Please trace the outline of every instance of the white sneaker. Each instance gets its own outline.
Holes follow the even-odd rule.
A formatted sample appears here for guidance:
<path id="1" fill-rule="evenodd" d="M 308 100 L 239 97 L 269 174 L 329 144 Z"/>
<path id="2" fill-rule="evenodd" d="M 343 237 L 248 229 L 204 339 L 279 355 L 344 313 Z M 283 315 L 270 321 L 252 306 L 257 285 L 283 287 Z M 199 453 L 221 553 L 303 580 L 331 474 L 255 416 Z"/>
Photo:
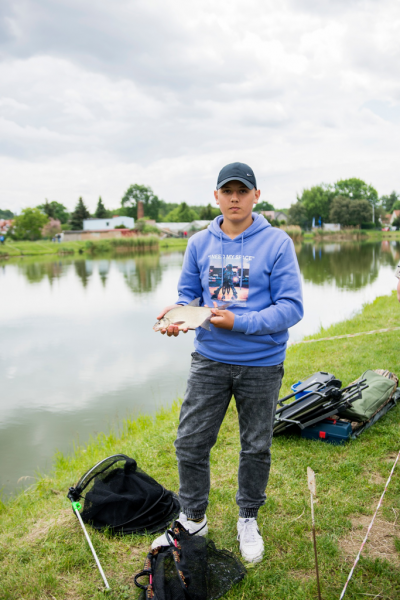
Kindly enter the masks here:
<path id="1" fill-rule="evenodd" d="M 208 531 L 207 517 L 205 516 L 201 522 L 197 522 L 190 520 L 188 520 L 186 515 L 181 512 L 177 520 L 190 534 L 196 535 L 203 536 L 207 535 Z M 170 543 L 167 538 L 167 532 L 160 536 L 155 539 L 152 543 L 151 547 L 152 549 L 156 548 L 160 546 L 170 546 Z"/>
<path id="2" fill-rule="evenodd" d="M 264 553 L 264 544 L 258 528 L 256 518 L 239 518 L 237 525 L 238 534 L 237 539 L 240 543 L 240 551 L 245 561 L 253 563 L 261 561 Z"/>

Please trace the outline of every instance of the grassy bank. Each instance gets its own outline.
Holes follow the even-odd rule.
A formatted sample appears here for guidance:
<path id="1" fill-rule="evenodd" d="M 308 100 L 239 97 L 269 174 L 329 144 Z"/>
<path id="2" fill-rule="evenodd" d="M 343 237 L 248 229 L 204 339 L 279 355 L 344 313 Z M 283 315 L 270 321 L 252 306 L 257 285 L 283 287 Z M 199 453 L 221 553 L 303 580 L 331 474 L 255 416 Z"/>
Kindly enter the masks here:
<path id="1" fill-rule="evenodd" d="M 344 230 L 336 232 L 324 231 L 309 231 L 303 232 L 303 240 L 326 241 L 353 241 L 362 240 L 366 241 L 395 240 L 393 241 L 400 240 L 400 231 L 389 231 L 367 230 L 353 229 L 355 230 Z"/>
<path id="2" fill-rule="evenodd" d="M 292 437 L 277 437 L 273 443 L 273 461 L 266 505 L 260 510 L 259 521 L 265 541 L 265 556 L 263 561 L 249 569 L 246 579 L 227 594 L 227 599 L 267 598 L 277 600 L 309 600 L 316 597 L 310 524 L 309 494 L 306 483 L 306 467 L 311 466 L 316 472 L 318 497 L 316 520 L 323 600 L 337 600 L 380 496 L 394 459 L 400 447 L 400 407 L 390 412 L 358 440 L 339 447 Z M 100 435 L 85 446 L 77 447 L 72 456 L 57 455 L 53 472 L 38 479 L 36 484 L 13 500 L 1 506 L 0 545 L 0 597 L 4 600 L 97 599 L 102 597 L 100 577 L 66 495 L 68 488 L 95 462 L 113 453 L 122 452 L 134 457 L 143 468 L 170 489 L 178 490 L 178 478 L 173 446 L 179 411 L 177 404 L 154 419 L 144 417 L 137 420 L 124 422 L 120 431 Z M 345 384 L 353 380 L 368 368 L 387 368 L 400 374 L 400 356 L 397 331 L 384 334 L 293 346 L 288 350 L 282 394 L 288 393 L 291 384 L 319 370 L 332 372 Z M 396 522 L 400 511 L 400 466 L 394 475 L 376 524 L 345 597 L 353 600 L 368 596 L 395 599 L 400 597 L 400 532 Z M 236 408 L 231 404 L 212 455 L 212 489 L 208 513 L 211 537 L 218 546 L 238 552 L 235 536 L 237 513 L 235 498 L 239 446 Z M 107 597 L 114 600 L 135 597 L 132 576 L 141 569 L 151 538 L 132 536 L 116 539 L 90 530 L 97 553 L 113 590 Z M 333 326 L 313 337 L 324 337 L 399 325 L 400 306 L 393 294 L 377 299 L 353 319 Z M 171 346 L 180 342 L 171 340 Z"/>
<path id="3" fill-rule="evenodd" d="M 78 254 L 98 255 L 108 253 L 139 252 L 160 249 L 182 249 L 186 248 L 188 240 L 183 238 L 166 238 L 162 239 L 152 236 L 142 237 L 80 242 L 80 241 L 57 243 L 43 240 L 32 242 L 25 241 L 15 242 L 8 241 L 0 246 L 0 260 L 12 257 Z M 400 240 L 400 231 L 390 232 L 363 230 L 355 230 L 343 232 L 303 232 L 299 234 L 298 230 L 293 230 L 286 228 L 287 233 L 296 241 L 302 240 L 319 242 L 368 240 L 372 241 L 387 240 Z"/>
<path id="4" fill-rule="evenodd" d="M 147 251 L 158 249 L 164 249 L 185 248 L 187 245 L 187 239 L 178 239 L 168 238 L 162 239 L 152 236 L 139 237 L 133 238 L 128 238 L 80 242 L 82 241 L 64 242 L 59 244 L 44 240 L 31 242 L 27 241 L 13 242 L 8 241 L 0 246 L 0 259 L 6 259 L 10 257 L 37 256 L 48 255 L 88 254 L 93 255 L 108 253 Z"/>

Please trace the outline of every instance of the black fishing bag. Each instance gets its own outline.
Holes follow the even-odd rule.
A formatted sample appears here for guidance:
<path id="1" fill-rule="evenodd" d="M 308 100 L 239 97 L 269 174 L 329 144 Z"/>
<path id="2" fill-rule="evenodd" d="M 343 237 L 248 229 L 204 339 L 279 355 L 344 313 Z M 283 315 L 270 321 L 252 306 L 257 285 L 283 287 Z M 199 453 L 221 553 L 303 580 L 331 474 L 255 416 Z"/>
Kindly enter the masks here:
<path id="1" fill-rule="evenodd" d="M 122 454 L 117 454 L 109 457 L 101 461 L 83 475 L 75 487 L 70 488 L 68 496 L 72 501 L 84 500 L 81 516 L 83 521 L 90 524 L 97 530 L 107 530 L 116 534 L 152 534 L 164 531 L 179 512 L 179 504 L 177 496 L 172 492 L 166 489 L 137 466 L 136 460 Z"/>
<path id="2" fill-rule="evenodd" d="M 242 580 L 247 572 L 245 568 L 228 550 L 218 550 L 212 541 L 200 536 L 191 534 L 176 520 L 167 534 L 171 546 L 162 546 L 153 550 L 147 555 L 143 570 L 135 576 L 134 581 L 136 586 L 142 589 L 139 600 L 214 600 L 221 597 L 236 583 Z M 138 581 L 143 577 L 149 577 L 146 585 Z"/>

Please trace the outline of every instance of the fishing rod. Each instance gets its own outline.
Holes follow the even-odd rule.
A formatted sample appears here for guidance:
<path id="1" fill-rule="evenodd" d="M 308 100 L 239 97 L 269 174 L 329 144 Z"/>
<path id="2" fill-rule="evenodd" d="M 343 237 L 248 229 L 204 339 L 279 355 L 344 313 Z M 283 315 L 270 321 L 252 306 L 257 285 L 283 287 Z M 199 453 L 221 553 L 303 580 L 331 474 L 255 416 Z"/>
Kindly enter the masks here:
<path id="1" fill-rule="evenodd" d="M 395 468 L 400 456 L 400 450 L 393 466 L 386 484 L 371 522 L 368 528 L 364 539 L 361 545 L 361 547 L 350 572 L 341 594 L 339 600 L 342 600 L 344 596 L 349 582 L 354 572 L 356 566 L 359 560 L 360 556 L 368 537 L 374 522 L 375 518 L 383 500 L 383 498 L 386 492 L 392 476 Z"/>
<path id="2" fill-rule="evenodd" d="M 75 489 L 71 487 L 68 496 L 72 504 L 72 508 L 79 521 L 96 563 L 105 585 L 107 592 L 111 589 L 109 585 L 95 550 L 86 529 L 79 512 L 81 508 L 81 504 L 75 499 L 73 493 Z"/>

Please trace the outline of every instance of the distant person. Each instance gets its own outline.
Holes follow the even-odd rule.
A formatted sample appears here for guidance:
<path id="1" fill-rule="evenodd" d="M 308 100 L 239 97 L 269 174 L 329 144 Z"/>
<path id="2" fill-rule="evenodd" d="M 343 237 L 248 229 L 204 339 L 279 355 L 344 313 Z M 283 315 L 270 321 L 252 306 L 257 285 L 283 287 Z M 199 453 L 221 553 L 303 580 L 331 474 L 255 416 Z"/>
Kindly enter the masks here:
<path id="1" fill-rule="evenodd" d="M 0 243 L 3 244 L 4 244 L 5 238 L 5 236 L 4 235 L 0 235 Z"/>
<path id="2" fill-rule="evenodd" d="M 187 238 L 187 233 L 188 232 L 184 231 L 184 238 Z"/>
<path id="3" fill-rule="evenodd" d="M 397 296 L 400 303 L 400 260 L 397 266 L 395 274 L 396 276 L 399 280 L 397 286 Z"/>
<path id="4" fill-rule="evenodd" d="M 264 544 L 257 523 L 258 510 L 265 502 L 271 459 L 270 449 L 277 402 L 282 378 L 289 329 L 303 318 L 303 308 L 300 272 L 292 240 L 284 231 L 272 227 L 264 217 L 252 211 L 260 196 L 253 170 L 243 163 L 234 163 L 226 166 L 220 171 L 214 196 L 222 214 L 216 217 L 206 229 L 193 235 L 189 240 L 179 281 L 177 305 L 186 305 L 200 296 L 202 305 L 211 305 L 220 292 L 231 295 L 234 301 L 230 310 L 212 309 L 211 330 L 196 328 L 195 346 L 175 443 L 179 474 L 180 523 L 192 534 L 205 535 L 208 531 L 206 512 L 210 487 L 210 451 L 216 442 L 219 430 L 233 395 L 238 413 L 241 446 L 236 500 L 239 510 L 236 534 L 243 558 L 249 562 L 258 562 L 263 558 Z M 179 335 L 179 325 L 171 325 L 160 332 L 171 336 Z M 170 544 L 164 533 L 153 542 L 152 547 Z M 161 319 L 174 305 L 169 305 L 156 318 Z"/>

